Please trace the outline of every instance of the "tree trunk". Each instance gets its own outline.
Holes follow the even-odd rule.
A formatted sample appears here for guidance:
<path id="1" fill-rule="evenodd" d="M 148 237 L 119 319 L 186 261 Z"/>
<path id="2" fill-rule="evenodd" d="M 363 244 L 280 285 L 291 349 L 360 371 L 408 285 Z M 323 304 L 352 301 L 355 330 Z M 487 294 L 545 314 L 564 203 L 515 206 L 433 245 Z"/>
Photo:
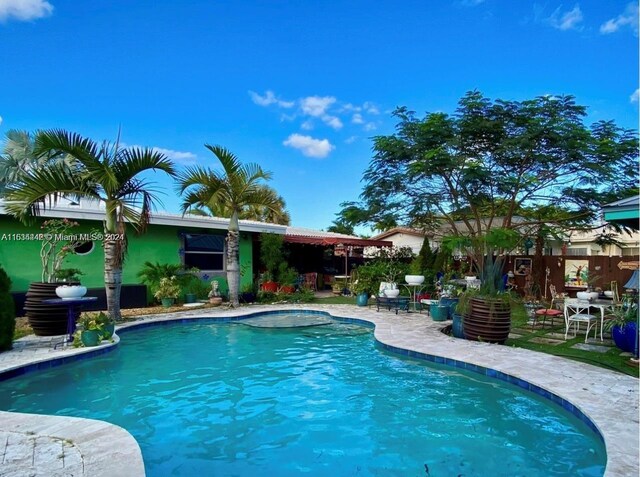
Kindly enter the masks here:
<path id="1" fill-rule="evenodd" d="M 238 213 L 234 212 L 231 217 L 229 224 L 227 239 L 227 278 L 229 289 L 229 298 L 231 306 L 235 307 L 239 307 L 239 284 L 240 280 L 239 267 L 239 234 Z"/>
<path id="2" fill-rule="evenodd" d="M 113 320 L 121 321 L 120 302 L 120 297 L 122 278 L 122 269 L 120 263 L 120 248 L 116 240 L 104 240 L 104 267 L 105 287 L 108 313 Z"/>

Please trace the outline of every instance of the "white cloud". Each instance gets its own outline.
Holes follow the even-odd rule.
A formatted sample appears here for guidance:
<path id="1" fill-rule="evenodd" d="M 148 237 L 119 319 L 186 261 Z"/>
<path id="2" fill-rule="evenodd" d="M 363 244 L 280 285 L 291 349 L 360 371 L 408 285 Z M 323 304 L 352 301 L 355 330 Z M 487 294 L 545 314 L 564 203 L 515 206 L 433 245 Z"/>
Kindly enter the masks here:
<path id="1" fill-rule="evenodd" d="M 375 123 L 371 122 L 370 122 L 366 124 L 363 129 L 366 131 L 372 131 L 376 129 L 377 127 Z"/>
<path id="2" fill-rule="evenodd" d="M 464 6 L 472 6 L 470 7 L 476 6 L 482 3 L 484 3 L 485 0 L 461 0 L 461 4 Z"/>
<path id="3" fill-rule="evenodd" d="M 169 159 L 178 164 L 195 164 L 197 156 L 194 153 L 177 151 L 158 147 L 151 148 L 156 152 L 163 154 Z"/>
<path id="4" fill-rule="evenodd" d="M 600 34 L 607 34 L 616 32 L 621 28 L 629 26 L 637 37 L 638 33 L 639 13 L 639 8 L 637 3 L 629 3 L 624 12 L 613 19 L 610 19 L 600 26 Z"/>
<path id="5" fill-rule="evenodd" d="M 343 127 L 343 123 L 342 122 L 338 117 L 329 115 L 326 115 L 321 117 L 322 121 L 324 122 L 331 127 L 335 129 L 339 129 Z"/>
<path id="6" fill-rule="evenodd" d="M 267 90 L 264 96 L 252 91 L 249 91 L 249 95 L 254 103 L 261 106 L 268 106 L 274 104 L 280 107 L 285 108 L 290 108 L 294 106 L 295 102 L 281 100 L 276 97 L 273 91 Z"/>
<path id="7" fill-rule="evenodd" d="M 351 122 L 355 124 L 363 124 L 364 122 L 364 120 L 361 114 L 357 113 L 352 116 Z"/>
<path id="8" fill-rule="evenodd" d="M 336 102 L 336 98 L 331 96 L 320 97 L 318 96 L 309 96 L 300 100 L 300 105 L 303 113 L 310 116 L 316 117 L 320 117 L 327 115 L 327 111 L 331 105 Z"/>
<path id="9" fill-rule="evenodd" d="M 570 30 L 577 30 L 581 29 L 580 24 L 584 18 L 578 4 L 577 3 L 573 9 L 562 14 L 559 7 L 556 9 L 549 19 L 550 24 L 554 27 L 563 31 Z"/>
<path id="10" fill-rule="evenodd" d="M 380 112 L 378 108 L 374 103 L 370 102 L 365 102 L 363 105 L 364 110 L 368 113 L 373 115 L 377 115 L 381 113 Z"/>
<path id="11" fill-rule="evenodd" d="M 344 141 L 347 144 L 351 144 L 355 142 L 358 138 L 358 136 L 351 136 Z"/>
<path id="12" fill-rule="evenodd" d="M 638 103 L 640 100 L 640 88 L 638 88 L 632 93 L 630 97 L 630 101 L 633 103 Z M 0 117 L 0 121 L 1 123 L 1 119 Z"/>
<path id="13" fill-rule="evenodd" d="M 305 130 L 312 130 L 314 127 L 313 121 L 309 120 L 305 120 L 301 125 L 301 128 Z"/>
<path id="14" fill-rule="evenodd" d="M 0 116 L 0 126 L 2 124 L 3 120 L 2 116 Z"/>
<path id="15" fill-rule="evenodd" d="M 47 0 L 0 0 L 0 22 L 3 22 L 12 19 L 19 21 L 29 21 L 33 20 L 51 15 L 54 8 Z"/>
<path id="16" fill-rule="evenodd" d="M 299 149 L 306 157 L 322 158 L 326 157 L 335 147 L 326 139 L 322 139 L 322 140 L 294 133 L 289 136 L 283 143 L 283 145 L 297 149 Z"/>

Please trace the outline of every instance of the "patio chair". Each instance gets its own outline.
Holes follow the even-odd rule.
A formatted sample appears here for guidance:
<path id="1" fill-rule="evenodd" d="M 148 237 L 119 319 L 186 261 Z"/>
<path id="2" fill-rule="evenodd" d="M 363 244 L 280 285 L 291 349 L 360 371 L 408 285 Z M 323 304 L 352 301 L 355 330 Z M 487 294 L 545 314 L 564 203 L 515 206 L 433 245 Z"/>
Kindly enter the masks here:
<path id="1" fill-rule="evenodd" d="M 576 300 L 566 300 L 564 307 L 565 329 L 565 336 L 564 338 L 566 341 L 569 330 L 573 325 L 574 329 L 574 337 L 576 336 L 580 323 L 585 323 L 587 328 L 585 335 L 585 343 L 587 342 L 590 330 L 594 327 L 594 339 L 596 338 L 597 332 L 597 325 L 599 318 L 594 315 L 589 313 L 589 303 Z"/>
<path id="2" fill-rule="evenodd" d="M 312 273 L 306 273 L 303 275 L 304 279 L 303 283 L 304 287 L 314 291 L 317 291 L 317 278 L 318 274 L 314 272 Z"/>
<path id="3" fill-rule="evenodd" d="M 551 299 L 550 306 L 546 308 L 537 309 L 534 314 L 534 318 L 532 321 L 532 330 L 536 323 L 537 324 L 538 320 L 542 319 L 542 329 L 545 326 L 547 318 L 550 318 L 553 326 L 553 319 L 563 314 L 563 312 L 556 308 L 554 308 L 554 302 L 557 298 L 556 289 L 554 285 L 550 285 L 549 287 L 551 295 Z"/>

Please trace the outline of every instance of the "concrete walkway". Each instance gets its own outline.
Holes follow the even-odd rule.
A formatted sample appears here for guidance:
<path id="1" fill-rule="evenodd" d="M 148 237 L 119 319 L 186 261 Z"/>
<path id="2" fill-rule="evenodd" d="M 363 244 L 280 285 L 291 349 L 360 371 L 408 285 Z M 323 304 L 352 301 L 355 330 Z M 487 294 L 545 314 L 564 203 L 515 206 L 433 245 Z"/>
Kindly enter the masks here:
<path id="1" fill-rule="evenodd" d="M 386 346 L 487 368 L 504 379 L 523 380 L 568 401 L 591 420 L 603 437 L 608 457 L 605 475 L 609 477 L 639 476 L 639 383 L 635 378 L 589 365 L 524 349 L 459 340 L 442 334 L 439 330 L 447 323 L 433 322 L 426 314 L 390 312 L 344 305 L 287 305 L 283 306 L 251 306 L 235 310 L 219 309 L 195 309 L 178 313 L 146 316 L 137 321 L 120 326 L 119 330 L 150 322 L 199 317 L 207 318 L 241 316 L 261 311 L 281 309 L 310 309 L 327 312 L 337 317 L 361 319 L 375 324 L 375 338 Z M 32 475 L 63 476 L 144 476 L 144 469 L 141 452 L 136 442 L 125 430 L 107 423 L 85 419 L 0 412 L 0 476 L 28 476 Z M 103 352 L 117 343 L 103 345 L 97 348 L 72 348 L 52 349 L 56 340 L 31 336 L 16 341 L 14 350 L 0 354 L 0 374 L 32 364 L 87 353 Z"/>

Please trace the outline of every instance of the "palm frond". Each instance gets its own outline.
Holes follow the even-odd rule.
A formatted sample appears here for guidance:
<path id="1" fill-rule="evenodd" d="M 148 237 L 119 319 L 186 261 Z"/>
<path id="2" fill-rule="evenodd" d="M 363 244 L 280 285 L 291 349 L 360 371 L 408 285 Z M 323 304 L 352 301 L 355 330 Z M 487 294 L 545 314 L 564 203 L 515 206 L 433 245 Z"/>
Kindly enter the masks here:
<path id="1" fill-rule="evenodd" d="M 118 182 L 123 183 L 128 181 L 142 172 L 149 170 L 160 170 L 165 172 L 173 178 L 176 172 L 173 164 L 165 155 L 150 148 L 128 148 L 126 149 L 121 149 L 116 156 L 112 164 L 112 167 Z"/>

